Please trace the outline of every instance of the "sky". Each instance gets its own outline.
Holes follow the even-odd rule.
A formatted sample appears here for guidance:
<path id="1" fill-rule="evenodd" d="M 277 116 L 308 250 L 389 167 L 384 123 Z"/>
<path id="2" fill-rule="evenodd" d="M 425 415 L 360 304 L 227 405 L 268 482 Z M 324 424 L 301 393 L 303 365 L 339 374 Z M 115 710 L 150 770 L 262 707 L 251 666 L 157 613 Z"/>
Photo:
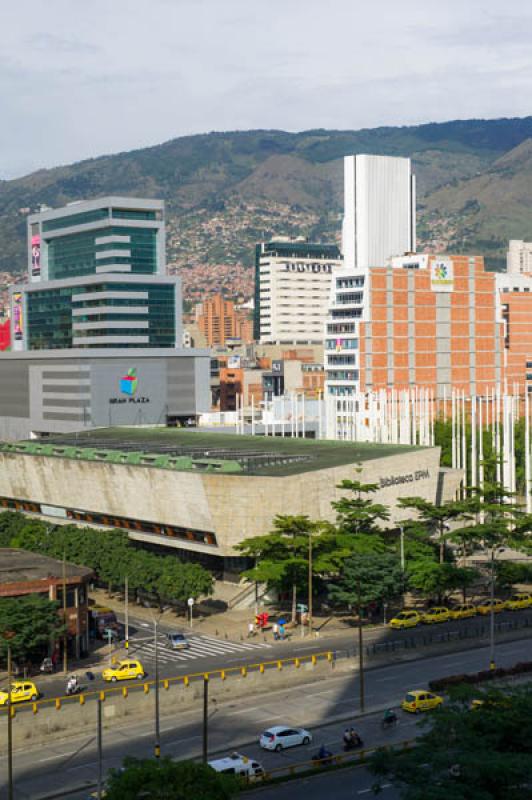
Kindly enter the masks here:
<path id="1" fill-rule="evenodd" d="M 353 129 L 477 117 L 525 116 L 532 113 L 532 4 L 517 0 L 223 0 L 20 0 L 0 5 L 0 178 L 14 178 L 38 169 L 156 144 L 179 136 L 212 131 L 272 128 L 294 131 L 316 128 Z"/>

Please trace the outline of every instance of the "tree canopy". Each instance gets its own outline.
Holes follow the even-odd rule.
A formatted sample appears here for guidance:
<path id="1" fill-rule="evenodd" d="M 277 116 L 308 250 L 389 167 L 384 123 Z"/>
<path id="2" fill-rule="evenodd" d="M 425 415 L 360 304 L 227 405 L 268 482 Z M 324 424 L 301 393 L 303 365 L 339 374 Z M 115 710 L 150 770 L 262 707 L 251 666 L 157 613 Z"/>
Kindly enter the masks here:
<path id="1" fill-rule="evenodd" d="M 392 781 L 400 790 L 402 800 L 522 800 L 530 795 L 530 783 L 532 779 L 532 686 L 520 688 L 482 691 L 473 690 L 482 703 L 476 710 L 470 710 L 471 689 L 458 691 L 455 701 L 447 704 L 427 721 L 427 729 L 419 737 L 415 747 L 408 751 L 379 751 L 370 762 L 370 767 L 380 780 Z"/>
<path id="2" fill-rule="evenodd" d="M 198 598 L 212 593 L 213 579 L 210 573 L 199 564 L 182 562 L 172 554 L 164 555 L 155 554 L 138 547 L 128 537 L 127 532 L 119 530 L 106 531 L 72 525 L 51 525 L 38 520 L 30 519 L 19 513 L 5 512 L 0 514 L 0 547 L 18 547 L 86 566 L 93 569 L 99 581 L 111 587 L 124 588 L 126 575 L 130 591 L 146 591 L 161 602 L 184 604 L 189 597 Z"/>
<path id="3" fill-rule="evenodd" d="M 133 758 L 125 758 L 122 770 L 111 770 L 106 789 L 106 800 L 134 800 L 144 798 L 151 800 L 212 800 L 230 800 L 239 792 L 239 784 L 233 777 L 218 773 L 207 765 L 186 761 L 175 762 L 166 757 L 159 760 L 151 759 L 138 760 Z"/>
<path id="4" fill-rule="evenodd" d="M 25 661 L 31 660 L 42 655 L 51 640 L 60 636 L 64 629 L 62 620 L 58 613 L 59 603 L 50 601 L 45 595 L 33 594 L 14 598 L 0 598 L 0 634 L 7 631 L 12 631 L 16 634 L 10 641 L 13 658 Z M 7 641 L 0 635 L 0 659 L 5 662 L 7 651 Z"/>

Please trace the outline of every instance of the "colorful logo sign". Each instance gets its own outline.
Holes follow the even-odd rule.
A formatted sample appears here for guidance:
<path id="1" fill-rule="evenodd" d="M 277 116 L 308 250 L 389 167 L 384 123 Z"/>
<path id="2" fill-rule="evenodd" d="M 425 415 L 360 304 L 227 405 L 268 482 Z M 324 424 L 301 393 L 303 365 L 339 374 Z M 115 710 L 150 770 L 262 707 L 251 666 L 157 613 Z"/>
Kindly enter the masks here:
<path id="1" fill-rule="evenodd" d="M 125 394 L 131 397 L 135 395 L 137 390 L 138 384 L 138 379 L 136 375 L 136 368 L 132 368 L 128 370 L 127 374 L 120 379 L 120 389 L 121 393 Z"/>
<path id="2" fill-rule="evenodd" d="M 431 287 L 433 291 L 442 292 L 452 292 L 454 287 L 453 263 L 451 259 L 442 259 L 441 258 L 433 261 L 431 265 Z"/>

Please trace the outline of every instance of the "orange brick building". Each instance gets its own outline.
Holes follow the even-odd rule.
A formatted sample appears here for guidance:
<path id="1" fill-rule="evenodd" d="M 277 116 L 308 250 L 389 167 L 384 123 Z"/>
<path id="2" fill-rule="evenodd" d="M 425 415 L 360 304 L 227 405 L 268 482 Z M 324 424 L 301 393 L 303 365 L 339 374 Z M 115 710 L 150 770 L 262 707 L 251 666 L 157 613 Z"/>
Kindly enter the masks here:
<path id="1" fill-rule="evenodd" d="M 224 299 L 222 295 L 217 295 L 196 306 L 196 321 L 200 331 L 204 336 L 209 347 L 216 346 L 224 346 L 228 340 L 239 339 L 243 343 L 253 342 L 253 322 L 242 312 L 237 310 L 232 301 Z"/>
<path id="2" fill-rule="evenodd" d="M 527 358 L 532 360 L 532 296 L 528 289 L 504 294 L 498 285 L 499 275 L 485 271 L 482 257 L 421 255 L 391 259 L 390 265 L 356 272 L 338 271 L 332 279 L 336 281 L 335 296 L 327 322 L 326 352 L 327 394 L 341 397 L 360 391 L 373 391 L 390 388 L 400 390 L 415 386 L 431 389 L 440 399 L 453 388 L 472 396 L 484 394 L 498 384 L 517 382 L 524 386 Z M 530 276 L 519 276 L 520 282 L 532 283 Z"/>
<path id="3" fill-rule="evenodd" d="M 445 385 L 471 394 L 482 394 L 501 380 L 503 373 L 501 326 L 497 319 L 496 298 L 496 274 L 485 272 L 482 257 L 453 256 L 445 260 L 452 263 L 452 283 L 445 287 L 446 291 L 434 290 L 434 272 L 431 268 L 437 257 L 430 257 L 427 269 L 373 268 L 369 276 L 368 321 L 360 322 L 360 382 L 362 390 L 374 390 L 391 386 L 398 390 L 415 385 L 429 388 L 440 396 Z"/>

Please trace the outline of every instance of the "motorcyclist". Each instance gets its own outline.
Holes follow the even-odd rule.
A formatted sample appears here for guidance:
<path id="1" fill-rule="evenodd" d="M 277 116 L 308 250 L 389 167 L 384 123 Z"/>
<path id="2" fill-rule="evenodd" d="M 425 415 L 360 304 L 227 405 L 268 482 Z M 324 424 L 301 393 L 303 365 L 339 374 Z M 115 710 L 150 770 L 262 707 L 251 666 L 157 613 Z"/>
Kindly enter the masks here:
<path id="1" fill-rule="evenodd" d="M 71 675 L 67 683 L 67 688 L 66 690 L 68 695 L 73 694 L 77 691 L 79 687 L 77 677 L 76 675 Z"/>
<path id="2" fill-rule="evenodd" d="M 344 732 L 343 737 L 344 744 L 347 748 L 351 745 L 352 741 L 352 736 L 351 731 L 347 727 Z"/>
<path id="3" fill-rule="evenodd" d="M 387 709 L 386 711 L 385 709 L 383 721 L 385 725 L 391 725 L 397 722 L 397 716 L 394 710 L 392 709 Z"/>
<path id="4" fill-rule="evenodd" d="M 319 751 L 318 756 L 319 759 L 326 759 L 330 754 L 328 750 L 326 748 L 324 744 L 322 744 Z"/>
<path id="5" fill-rule="evenodd" d="M 351 746 L 354 747 L 358 747 L 362 745 L 362 740 L 358 733 L 353 729 L 355 728 L 350 728 L 350 738 Z"/>

